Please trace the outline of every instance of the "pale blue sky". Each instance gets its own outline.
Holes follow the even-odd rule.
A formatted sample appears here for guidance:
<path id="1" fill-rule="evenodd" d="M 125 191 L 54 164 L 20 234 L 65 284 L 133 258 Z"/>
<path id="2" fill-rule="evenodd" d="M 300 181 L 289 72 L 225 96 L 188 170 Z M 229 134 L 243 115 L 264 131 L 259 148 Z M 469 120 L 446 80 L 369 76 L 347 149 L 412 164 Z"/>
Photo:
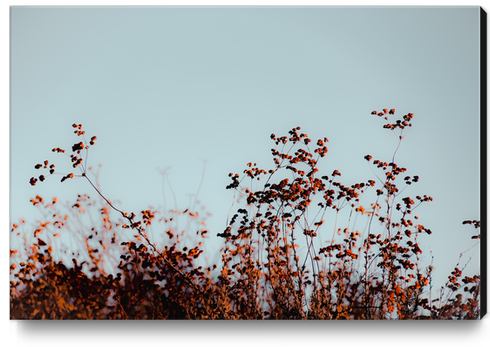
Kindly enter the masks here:
<path id="1" fill-rule="evenodd" d="M 226 188 L 229 172 L 242 172 L 249 160 L 267 168 L 272 164 L 270 133 L 283 134 L 298 125 L 313 139 L 328 137 L 330 141 L 326 170 L 339 169 L 346 184 L 374 178 L 363 157 L 367 154 L 389 161 L 396 145 L 396 137 L 381 127 L 380 118 L 369 116 L 372 109 L 395 108 L 399 117 L 411 111 L 415 115 L 413 124 L 397 155 L 398 163 L 420 177 L 420 183 L 405 191 L 407 195 L 428 194 L 435 200 L 417 210 L 423 224 L 434 232 L 421 243 L 426 260 L 430 260 L 429 248 L 433 251 L 436 280 L 443 281 L 455 265 L 459 254 L 474 244 L 469 238 L 475 230 L 461 224 L 464 219 L 480 219 L 479 7 L 433 8 L 93 8 L 12 7 L 11 17 L 11 220 L 38 218 L 28 199 L 38 194 L 47 198 L 54 196 L 72 200 L 76 193 L 93 193 L 86 181 L 76 180 L 60 184 L 57 178 L 31 188 L 29 178 L 38 173 L 32 166 L 45 159 L 62 162 L 50 149 L 70 146 L 75 139 L 71 123 L 82 123 L 88 135 L 97 135 L 99 140 L 90 153 L 89 164 L 103 164 L 100 180 L 104 194 L 112 200 L 121 200 L 123 209 L 137 211 L 162 204 L 162 185 L 158 168 L 171 167 L 169 177 L 181 208 L 186 208 L 187 194 L 195 193 L 201 180 L 203 160 L 207 160 L 204 182 L 199 194 L 201 201 L 213 215 L 208 224 L 212 237 L 223 230 L 233 195 Z M 478 270 L 478 251 L 475 247 L 471 254 L 474 258 L 468 268 L 472 274 Z"/>

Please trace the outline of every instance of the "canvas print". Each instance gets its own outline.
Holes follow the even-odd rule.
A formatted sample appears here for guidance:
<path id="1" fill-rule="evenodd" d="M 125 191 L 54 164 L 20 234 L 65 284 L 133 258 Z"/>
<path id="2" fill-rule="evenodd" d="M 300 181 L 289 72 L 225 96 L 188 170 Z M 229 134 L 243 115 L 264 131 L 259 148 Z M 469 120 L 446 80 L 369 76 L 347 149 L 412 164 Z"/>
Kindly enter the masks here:
<path id="1" fill-rule="evenodd" d="M 486 179 L 486 14 L 481 7 L 81 7 L 43 7 L 19 6 L 11 7 L 10 56 L 11 80 L 10 219 L 10 320 L 476 320 L 486 313 L 485 243 Z"/>

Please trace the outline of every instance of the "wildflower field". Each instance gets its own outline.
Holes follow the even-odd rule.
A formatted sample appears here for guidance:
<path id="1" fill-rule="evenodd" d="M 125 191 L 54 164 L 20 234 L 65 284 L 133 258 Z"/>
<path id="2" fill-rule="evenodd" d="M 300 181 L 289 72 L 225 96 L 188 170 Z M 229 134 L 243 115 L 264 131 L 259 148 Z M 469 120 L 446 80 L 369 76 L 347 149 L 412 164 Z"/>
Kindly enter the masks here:
<path id="1" fill-rule="evenodd" d="M 156 210 L 128 211 L 105 195 L 98 182 L 98 171 L 89 165 L 89 152 L 96 149 L 97 137 L 85 133 L 81 124 L 72 124 L 77 139 L 71 148 L 53 148 L 62 160 L 69 160 L 74 172 L 58 172 L 56 164 L 46 160 L 32 165 L 40 173 L 25 182 L 33 186 L 47 180 L 60 180 L 60 190 L 68 182 L 75 184 L 77 179 L 88 181 L 93 189 L 93 195 L 81 194 L 67 205 L 56 198 L 32 197 L 31 203 L 44 217 L 39 221 L 21 220 L 10 225 L 10 319 L 184 319 L 261 320 L 265 319 L 378 320 L 394 319 L 409 320 L 478 319 L 482 317 L 481 282 L 480 273 L 465 273 L 465 263 L 457 262 L 442 288 L 435 288 L 432 279 L 434 267 L 421 261 L 425 241 L 432 234 L 431 227 L 420 224 L 417 208 L 432 201 L 433 197 L 426 195 L 410 196 L 410 189 L 421 178 L 396 163 L 398 150 L 414 117 L 412 113 L 397 117 L 394 109 L 384 109 L 365 116 L 384 118 L 383 130 L 396 136 L 398 144 L 390 158 L 374 158 L 367 153 L 358 165 L 370 165 L 373 175 L 360 182 L 343 182 L 340 170 L 322 172 L 320 164 L 329 154 L 329 138 L 311 139 L 299 125 L 282 135 L 270 134 L 272 162 L 270 167 L 260 167 L 251 161 L 229 175 L 229 183 L 225 188 L 234 193 L 233 205 L 223 207 L 230 210 L 225 230 L 207 230 L 208 212 L 194 200 L 185 210 Z M 475 219 L 460 221 L 468 227 L 468 237 L 474 240 L 474 247 L 480 247 L 480 212 L 475 210 Z M 217 238 L 221 241 L 219 259 L 214 263 L 204 260 L 207 242 Z"/>

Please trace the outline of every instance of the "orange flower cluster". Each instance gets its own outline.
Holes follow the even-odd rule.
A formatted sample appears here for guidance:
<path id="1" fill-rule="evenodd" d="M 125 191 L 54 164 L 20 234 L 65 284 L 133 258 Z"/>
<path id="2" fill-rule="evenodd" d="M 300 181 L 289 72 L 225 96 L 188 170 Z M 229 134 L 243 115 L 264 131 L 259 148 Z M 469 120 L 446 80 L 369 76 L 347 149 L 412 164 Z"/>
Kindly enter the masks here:
<path id="1" fill-rule="evenodd" d="M 70 155 L 70 159 L 72 163 L 72 167 L 75 168 L 79 167 L 81 171 L 81 176 L 86 178 L 86 168 L 81 165 L 83 161 L 80 155 L 83 150 L 88 151 L 89 147 L 85 138 L 85 132 L 82 128 L 82 124 L 78 124 L 74 123 L 72 127 L 77 129 L 73 132 L 78 136 L 83 136 L 85 140 L 76 143 L 72 145 L 72 152 L 75 153 Z M 49 162 L 45 159 L 44 164 L 36 164 L 34 169 L 42 169 L 40 168 L 48 169 Z M 74 177 L 73 173 L 69 173 L 62 177 L 61 182 Z M 52 152 L 61 153 L 65 153 L 65 150 L 58 147 L 52 149 Z M 51 164 L 49 167 L 49 172 L 51 175 L 55 173 L 55 165 Z M 34 177 L 32 177 L 29 182 L 33 186 L 37 183 L 38 179 Z M 89 140 L 90 145 L 94 145 L 95 141 L 97 138 L 96 136 L 92 136 L 90 142 Z M 43 181 L 47 178 L 43 175 L 39 175 L 39 181 Z"/>

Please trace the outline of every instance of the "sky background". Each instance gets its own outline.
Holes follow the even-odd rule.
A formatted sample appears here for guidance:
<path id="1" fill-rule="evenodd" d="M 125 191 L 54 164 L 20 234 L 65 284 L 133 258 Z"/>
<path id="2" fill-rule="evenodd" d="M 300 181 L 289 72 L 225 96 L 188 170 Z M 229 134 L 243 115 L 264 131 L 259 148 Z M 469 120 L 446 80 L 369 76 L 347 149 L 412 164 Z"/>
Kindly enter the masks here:
<path id="1" fill-rule="evenodd" d="M 382 120 L 369 114 L 374 110 L 395 107 L 398 118 L 409 112 L 414 113 L 413 125 L 397 153 L 397 164 L 408 168 L 411 174 L 420 176 L 420 182 L 404 192 L 411 196 L 427 194 L 434 198 L 433 202 L 419 207 L 420 222 L 434 232 L 420 243 L 426 262 L 434 255 L 435 277 L 441 284 L 456 264 L 459 254 L 473 245 L 473 228 L 461 224 L 464 219 L 480 219 L 479 7 L 439 8 L 58 8 L 14 7 L 11 11 L 10 168 L 10 219 L 13 224 L 22 218 L 35 220 L 39 216 L 28 200 L 38 194 L 46 198 L 56 196 L 72 202 L 78 193 L 95 194 L 85 180 L 73 180 L 60 184 L 54 177 L 34 187 L 29 186 L 29 177 L 40 174 L 33 165 L 48 158 L 62 168 L 63 158 L 50 152 L 53 147 L 69 148 L 77 138 L 73 133 L 71 123 L 82 123 L 88 136 L 96 135 L 98 139 L 89 154 L 89 165 L 103 164 L 100 179 L 103 194 L 127 211 L 140 211 L 163 203 L 161 169 L 170 167 L 168 177 L 178 198 L 178 208 L 185 209 L 190 195 L 197 192 L 203 173 L 203 160 L 207 163 L 199 199 L 213 215 L 208 224 L 212 238 L 226 227 L 226 219 L 233 197 L 232 191 L 226 189 L 229 172 L 241 173 L 249 161 L 270 169 L 272 163 L 270 134 L 282 135 L 297 125 L 313 139 L 329 137 L 326 175 L 337 168 L 342 174 L 342 182 L 351 184 L 375 177 L 363 157 L 367 154 L 389 162 L 397 143 L 396 136 L 382 128 Z M 468 275 L 479 271 L 478 247 L 467 253 L 474 258 L 468 266 Z"/>

